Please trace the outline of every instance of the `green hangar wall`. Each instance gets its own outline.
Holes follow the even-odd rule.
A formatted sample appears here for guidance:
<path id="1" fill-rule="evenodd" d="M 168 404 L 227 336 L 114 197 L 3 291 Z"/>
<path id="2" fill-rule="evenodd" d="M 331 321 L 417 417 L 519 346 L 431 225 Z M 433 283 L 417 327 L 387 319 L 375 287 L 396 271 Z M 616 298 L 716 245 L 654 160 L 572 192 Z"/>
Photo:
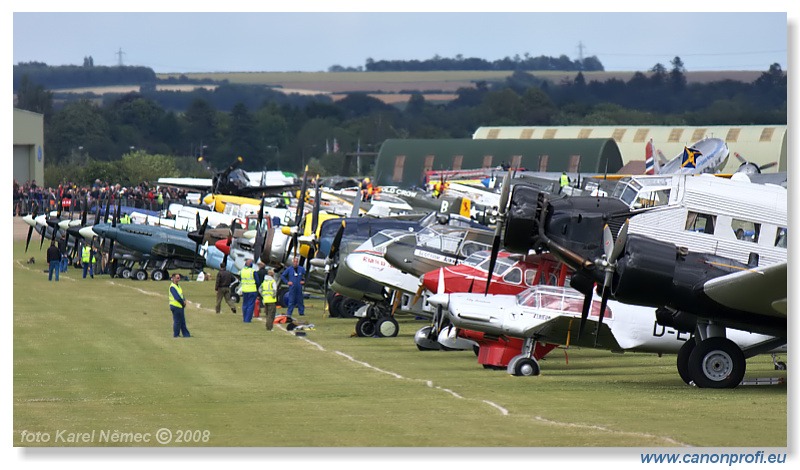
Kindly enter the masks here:
<path id="1" fill-rule="evenodd" d="M 498 167 L 504 162 L 514 167 L 534 171 L 598 173 L 615 173 L 624 165 L 617 143 L 612 139 L 595 138 L 591 139 L 550 139 L 546 140 L 516 139 L 481 140 L 473 139 L 389 139 L 384 142 L 377 157 L 374 170 L 374 179 L 380 185 L 416 186 L 423 183 L 426 170 L 455 170 L 486 169 Z"/>
<path id="2" fill-rule="evenodd" d="M 488 126 L 478 128 L 472 138 L 482 140 L 529 139 L 537 140 L 562 139 L 611 138 L 618 144 L 625 165 L 632 161 L 645 160 L 645 144 L 652 139 L 656 148 L 662 152 L 667 159 L 671 159 L 682 152 L 684 147 L 707 137 L 724 138 L 730 151 L 730 158 L 722 170 L 726 173 L 735 171 L 741 163 L 733 154 L 738 153 L 748 161 L 760 165 L 776 161 L 779 165 L 765 171 L 770 172 L 787 171 L 787 125 L 753 125 L 751 126 L 563 126 L 559 127 L 549 126 L 512 127 Z"/>
<path id="3" fill-rule="evenodd" d="M 21 184 L 34 179 L 40 187 L 44 184 L 44 152 L 43 115 L 15 108 L 13 112 L 13 178 Z"/>

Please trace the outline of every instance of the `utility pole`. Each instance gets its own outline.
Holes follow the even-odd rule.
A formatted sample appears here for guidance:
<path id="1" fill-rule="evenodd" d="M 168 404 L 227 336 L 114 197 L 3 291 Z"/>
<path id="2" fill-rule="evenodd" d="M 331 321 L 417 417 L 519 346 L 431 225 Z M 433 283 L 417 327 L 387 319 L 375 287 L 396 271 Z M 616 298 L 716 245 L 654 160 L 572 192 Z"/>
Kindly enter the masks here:
<path id="1" fill-rule="evenodd" d="M 114 54 L 118 56 L 118 66 L 122 67 L 124 65 L 123 62 L 123 55 L 125 54 L 120 47 L 118 51 Z"/>

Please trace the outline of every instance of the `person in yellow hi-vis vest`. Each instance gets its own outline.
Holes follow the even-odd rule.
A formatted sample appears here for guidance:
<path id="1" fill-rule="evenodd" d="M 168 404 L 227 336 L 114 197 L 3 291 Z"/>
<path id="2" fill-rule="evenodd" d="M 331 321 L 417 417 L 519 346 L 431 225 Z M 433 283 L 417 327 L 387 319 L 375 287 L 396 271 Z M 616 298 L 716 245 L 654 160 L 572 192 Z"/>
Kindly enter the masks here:
<path id="1" fill-rule="evenodd" d="M 81 258 L 82 270 L 83 278 L 85 279 L 88 272 L 93 279 L 93 266 L 95 259 L 94 254 L 92 248 L 88 245 L 84 245 L 82 249 L 82 254 Z"/>
<path id="2" fill-rule="evenodd" d="M 246 259 L 245 263 L 245 267 L 240 270 L 240 283 L 242 294 L 242 298 L 243 322 L 251 323 L 254 312 L 255 302 L 258 295 L 257 286 L 255 278 L 255 271 L 252 266 L 254 260 L 250 259 Z"/>
<path id="3" fill-rule="evenodd" d="M 171 276 L 171 283 L 169 289 L 169 304 L 173 319 L 173 337 L 177 338 L 182 334 L 183 338 L 191 336 L 186 325 L 185 314 L 185 306 L 186 304 L 185 297 L 179 284 L 181 278 L 180 274 L 176 273 Z"/>
<path id="4" fill-rule="evenodd" d="M 262 305 L 264 306 L 265 314 L 266 328 L 268 331 L 272 331 L 276 313 L 276 305 L 277 301 L 276 294 L 276 283 L 274 277 L 274 269 L 270 268 L 261 283 L 259 291 Z"/>

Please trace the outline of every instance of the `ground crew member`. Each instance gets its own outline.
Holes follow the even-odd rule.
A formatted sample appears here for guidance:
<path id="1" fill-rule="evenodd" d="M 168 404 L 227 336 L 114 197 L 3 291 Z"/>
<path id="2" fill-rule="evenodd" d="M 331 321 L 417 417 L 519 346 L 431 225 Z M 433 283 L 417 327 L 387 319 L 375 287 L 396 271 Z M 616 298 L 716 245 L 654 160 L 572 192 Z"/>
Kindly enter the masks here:
<path id="1" fill-rule="evenodd" d="M 172 275 L 172 281 L 169 290 L 169 304 L 173 319 L 173 337 L 177 338 L 182 334 L 183 337 L 191 337 L 186 325 L 185 314 L 185 309 L 186 301 L 179 283 L 181 279 L 181 275 L 177 273 Z"/>
<path id="2" fill-rule="evenodd" d="M 287 308 L 286 316 L 290 317 L 296 305 L 300 316 L 304 315 L 304 309 L 303 288 L 305 281 L 305 268 L 299 265 L 299 257 L 293 258 L 293 265 L 285 269 L 281 276 L 283 282 L 289 286 Z"/>
<path id="3" fill-rule="evenodd" d="M 261 283 L 259 291 L 261 299 L 261 302 L 264 307 L 266 326 L 267 331 L 272 331 L 274 323 L 276 311 L 276 304 L 277 300 L 276 295 L 276 285 L 274 277 L 274 269 L 270 268 Z"/>
<path id="4" fill-rule="evenodd" d="M 562 174 L 560 178 L 560 187 L 562 188 L 569 185 L 570 181 L 570 179 L 566 172 L 562 172 Z"/>
<path id="5" fill-rule="evenodd" d="M 83 271 L 82 273 L 85 280 L 87 273 L 87 269 L 92 279 L 93 277 L 93 271 L 94 253 L 89 245 L 84 245 L 82 249 L 82 255 L 81 260 Z"/>
<path id="6" fill-rule="evenodd" d="M 253 260 L 248 258 L 245 262 L 245 266 L 240 272 L 240 276 L 241 288 L 243 296 L 242 302 L 243 318 L 243 322 L 250 323 L 252 321 L 257 293 L 257 287 L 255 279 L 255 272 L 252 266 Z"/>

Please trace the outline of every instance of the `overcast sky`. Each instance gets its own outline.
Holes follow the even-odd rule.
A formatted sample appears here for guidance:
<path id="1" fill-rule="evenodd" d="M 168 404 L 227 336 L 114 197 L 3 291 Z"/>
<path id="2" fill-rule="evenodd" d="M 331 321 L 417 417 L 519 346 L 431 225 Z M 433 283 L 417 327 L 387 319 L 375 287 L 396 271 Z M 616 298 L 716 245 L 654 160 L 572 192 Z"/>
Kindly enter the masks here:
<path id="1" fill-rule="evenodd" d="M 766 70 L 776 61 L 787 71 L 787 12 L 783 12 L 657 13 L 600 12 L 596 13 L 377 12 L 369 13 L 330 12 L 322 13 L 235 13 L 205 12 L 92 13 L 92 2 L 69 2 L 71 9 L 83 5 L 88 12 L 14 12 L 13 17 L 13 63 L 39 61 L 51 65 L 82 64 L 84 56 L 92 56 L 95 65 L 135 65 L 151 67 L 157 72 L 264 71 L 324 71 L 333 64 L 348 67 L 364 66 L 367 58 L 393 60 L 428 59 L 438 54 L 443 57 L 479 57 L 490 61 L 518 54 L 578 57 L 597 56 L 608 71 L 646 71 L 658 62 L 667 66 L 676 55 L 682 59 L 687 70 Z M 712 2 L 670 2 L 673 9 L 694 5 L 713 12 Z M 156 3 L 163 9 L 174 1 Z M 419 9 L 442 3 L 426 2 Z M 202 10 L 203 2 L 191 4 Z M 136 3 L 130 9 L 146 6 Z M 32 5 L 21 3 L 29 11 Z M 109 9 L 101 3 L 97 9 Z"/>

